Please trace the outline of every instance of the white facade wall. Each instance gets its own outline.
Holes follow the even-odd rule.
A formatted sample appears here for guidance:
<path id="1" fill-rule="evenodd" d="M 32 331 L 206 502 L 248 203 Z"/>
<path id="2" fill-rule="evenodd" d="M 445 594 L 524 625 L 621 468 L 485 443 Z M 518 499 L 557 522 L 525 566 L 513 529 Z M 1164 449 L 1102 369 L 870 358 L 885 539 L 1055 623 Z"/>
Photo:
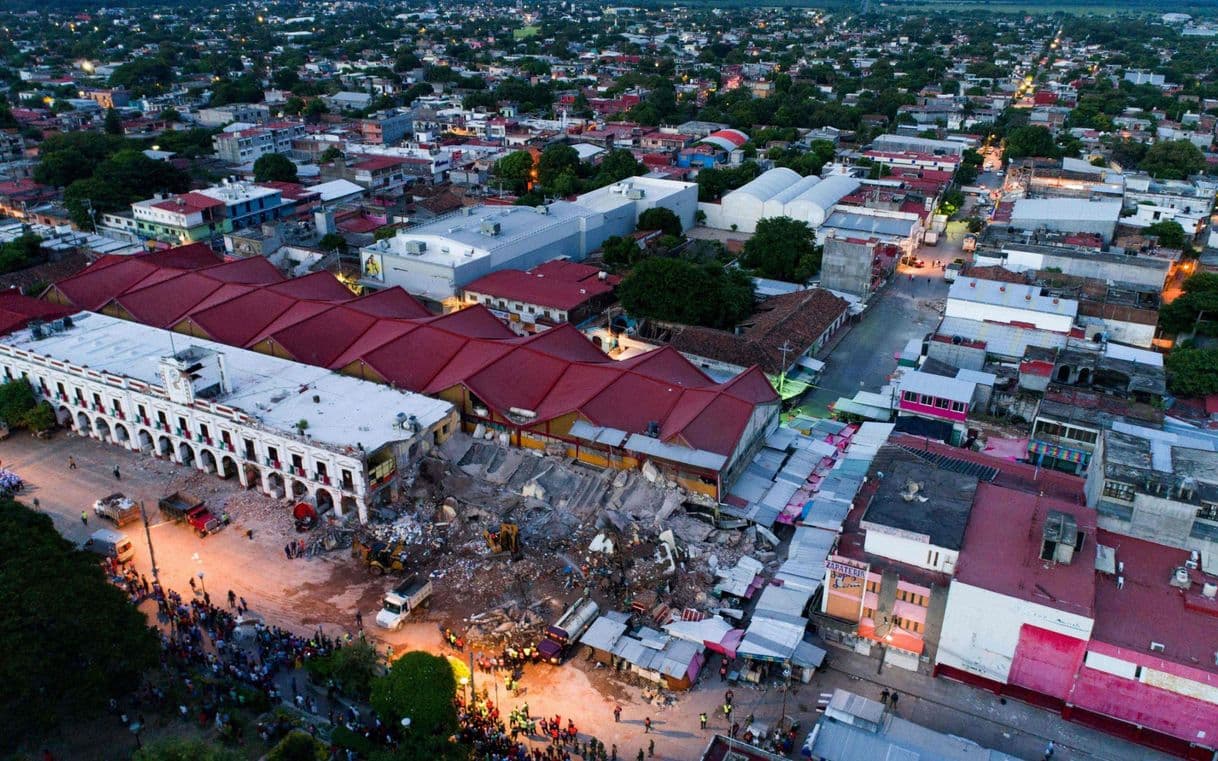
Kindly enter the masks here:
<path id="1" fill-rule="evenodd" d="M 1079 324 L 1084 328 L 1089 339 L 1093 339 L 1096 334 L 1103 333 L 1107 335 L 1108 340 L 1118 343 L 1130 345 L 1148 349 L 1152 349 L 1156 326 L 1152 324 L 1147 324 L 1104 319 L 1099 317 L 1079 316 Z"/>
<path id="2" fill-rule="evenodd" d="M 1073 325 L 1073 316 L 1066 314 L 1053 314 L 1031 310 L 1026 310 L 999 305 L 956 299 L 949 299 L 946 304 L 945 317 L 955 317 L 983 322 L 1011 323 L 1016 322 L 1032 324 L 1039 329 L 1061 333 L 1068 333 Z"/>
<path id="3" fill-rule="evenodd" d="M 900 536 L 877 529 L 873 526 L 867 526 L 864 548 L 866 552 L 925 569 L 949 574 L 953 574 L 958 558 L 958 551 L 942 547 L 911 537 Z"/>
<path id="4" fill-rule="evenodd" d="M 77 366 L 0 344 L 0 364 L 8 378 L 26 377 L 36 391 L 57 409 L 61 423 L 69 423 L 82 435 L 213 473 L 223 473 L 229 459 L 242 486 L 255 486 L 271 496 L 292 496 L 294 481 L 303 487 L 302 499 L 315 500 L 323 490 L 341 516 L 345 505 L 356 507 L 360 521 L 365 521 L 369 484 L 362 453 L 345 454 L 290 433 L 267 430 L 238 409 L 196 398 L 192 407 L 174 403 L 162 387 Z M 258 481 L 251 483 L 244 467 L 247 462 L 257 467 Z M 254 457 L 246 458 L 246 441 L 252 444 Z M 280 467 L 271 464 L 270 451 L 274 448 Z M 293 467 L 293 454 L 300 458 L 300 470 Z M 201 435 L 205 426 L 208 436 Z"/>
<path id="5" fill-rule="evenodd" d="M 1089 640 L 1094 623 L 1092 619 L 1000 594 L 954 580 L 949 590 L 936 659 L 936 663 L 966 671 L 1000 683 L 1007 683 L 1022 625 L 1028 624 L 1085 641 Z"/>

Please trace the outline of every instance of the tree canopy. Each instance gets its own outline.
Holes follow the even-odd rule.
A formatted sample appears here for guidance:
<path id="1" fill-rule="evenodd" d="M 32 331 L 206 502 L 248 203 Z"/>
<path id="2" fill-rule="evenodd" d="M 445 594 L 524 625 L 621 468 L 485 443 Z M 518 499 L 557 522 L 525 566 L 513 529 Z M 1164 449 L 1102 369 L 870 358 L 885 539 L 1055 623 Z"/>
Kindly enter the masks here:
<path id="1" fill-rule="evenodd" d="M 675 258 L 651 257 L 642 260 L 618 287 L 617 294 L 622 304 L 631 315 L 678 323 L 726 329 L 733 327 L 751 313 L 753 306 L 754 286 L 751 278 L 740 270 L 726 269 L 716 262 L 700 263 Z"/>
<path id="2" fill-rule="evenodd" d="M 12 747 L 21 742 L 34 742 L 62 721 L 101 714 L 110 698 L 121 698 L 139 685 L 142 673 L 159 662 L 159 642 L 142 614 L 130 604 L 124 594 L 107 582 L 94 556 L 80 551 L 59 535 L 48 515 L 35 512 L 12 500 L 1 500 L 0 511 L 0 610 L 6 612 L 0 630 L 0 682 L 6 686 L 0 694 L 0 747 Z"/>
<path id="3" fill-rule="evenodd" d="M 660 230 L 664 235 L 680 236 L 683 231 L 681 220 L 674 212 L 669 209 L 661 207 L 655 207 L 643 211 L 640 215 L 638 223 L 638 230 Z"/>
<path id="4" fill-rule="evenodd" d="M 1203 170 L 1206 164 L 1204 155 L 1199 148 L 1187 140 L 1160 141 L 1149 147 L 1139 165 L 1142 170 L 1159 179 L 1184 179 Z"/>
<path id="5" fill-rule="evenodd" d="M 741 260 L 742 264 L 764 277 L 790 282 L 803 283 L 820 272 L 822 250 L 815 244 L 815 233 L 806 223 L 786 216 L 763 219 L 757 223 L 756 232 L 745 244 Z"/>
<path id="6" fill-rule="evenodd" d="M 1170 303 L 1162 306 L 1159 312 L 1159 325 L 1168 334 L 1192 333 L 1195 329 L 1198 335 L 1218 336 L 1218 274 L 1210 273 L 1197 273 L 1185 280 L 1182 286 L 1183 293 Z"/>
<path id="7" fill-rule="evenodd" d="M 455 757 L 456 747 L 447 738 L 458 729 L 458 717 L 454 701 L 457 687 L 452 668 L 445 658 L 421 651 L 410 651 L 392 664 L 387 674 L 376 679 L 372 685 L 371 704 L 381 718 L 392 725 L 399 725 L 403 718 L 411 718 L 408 740 L 404 741 L 395 759 L 443 759 Z"/>
<path id="8" fill-rule="evenodd" d="M 494 175 L 509 185 L 513 193 L 519 194 L 527 190 L 531 178 L 534 165 L 532 155 L 526 151 L 515 151 L 497 161 L 494 167 Z"/>
<path id="9" fill-rule="evenodd" d="M 1046 128 L 1038 125 L 1016 127 L 1007 134 L 1004 155 L 1007 160 L 1028 157 L 1044 157 L 1055 158 L 1060 156 L 1060 150 L 1054 141 L 1052 133 Z"/>
<path id="10" fill-rule="evenodd" d="M 1190 243 L 1189 238 L 1180 224 L 1173 220 L 1162 220 L 1146 227 L 1143 231 L 1144 235 L 1157 237 L 1160 245 L 1168 248 L 1181 249 Z"/>
<path id="11" fill-rule="evenodd" d="M 1200 397 L 1218 393 L 1218 349 L 1180 347 L 1172 350 L 1165 359 L 1165 366 L 1168 376 L 1168 387 L 1173 394 L 1183 397 Z"/>
<path id="12" fill-rule="evenodd" d="M 282 154 L 274 153 L 261 155 L 255 162 L 253 168 L 255 182 L 277 181 L 282 182 L 297 182 L 297 167 L 291 160 Z"/>

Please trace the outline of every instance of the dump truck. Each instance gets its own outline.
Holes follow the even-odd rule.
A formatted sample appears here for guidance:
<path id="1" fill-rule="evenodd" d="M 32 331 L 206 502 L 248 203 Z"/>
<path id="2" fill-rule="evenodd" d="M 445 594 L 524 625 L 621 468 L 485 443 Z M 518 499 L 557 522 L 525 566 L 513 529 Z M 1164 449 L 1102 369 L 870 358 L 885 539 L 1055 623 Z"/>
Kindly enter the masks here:
<path id="1" fill-rule="evenodd" d="M 599 613 L 599 605 L 588 597 L 582 597 L 567 608 L 555 624 L 547 627 L 545 635 L 538 644 L 537 648 L 543 660 L 555 665 L 560 665 L 569 650 L 571 644 L 577 642 Z"/>
<path id="2" fill-rule="evenodd" d="M 94 513 L 100 517 L 110 520 L 119 527 L 138 520 L 140 516 L 139 506 L 133 501 L 121 493 L 114 493 L 96 501 L 94 505 Z"/>
<path id="3" fill-rule="evenodd" d="M 399 630 L 411 612 L 420 607 L 425 606 L 432 593 L 432 584 L 430 578 L 419 579 L 418 575 L 412 575 L 384 595 L 381 609 L 377 614 L 375 621 L 378 626 L 392 630 Z"/>
<path id="4" fill-rule="evenodd" d="M 183 492 L 175 492 L 162 498 L 157 502 L 163 515 L 177 522 L 184 522 L 190 525 L 199 537 L 205 537 L 223 528 L 223 522 L 212 513 L 205 505 L 204 501 Z"/>

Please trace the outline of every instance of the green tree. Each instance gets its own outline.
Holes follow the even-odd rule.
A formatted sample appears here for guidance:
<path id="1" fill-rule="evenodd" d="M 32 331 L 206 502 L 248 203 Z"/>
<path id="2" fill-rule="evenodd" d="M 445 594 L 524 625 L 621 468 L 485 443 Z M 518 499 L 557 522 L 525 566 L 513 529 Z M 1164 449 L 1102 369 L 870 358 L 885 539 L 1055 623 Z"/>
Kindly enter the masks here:
<path id="1" fill-rule="evenodd" d="M 104 121 L 104 131 L 106 134 L 120 136 L 124 134 L 122 122 L 117 112 L 112 108 L 108 108 L 105 114 Z"/>
<path id="2" fill-rule="evenodd" d="M 608 151 L 599 164 L 593 183 L 596 187 L 602 187 L 622 180 L 632 176 L 636 176 L 645 173 L 646 169 L 641 163 L 636 160 L 630 151 L 618 148 Z"/>
<path id="3" fill-rule="evenodd" d="M 199 739 L 170 738 L 151 743 L 136 751 L 131 761 L 240 761 L 243 757 L 239 754 L 207 740 Z"/>
<path id="4" fill-rule="evenodd" d="M 680 237 L 683 231 L 680 218 L 669 209 L 661 207 L 654 207 L 641 213 L 638 223 L 638 230 L 659 230 L 668 235 Z"/>
<path id="5" fill-rule="evenodd" d="M 253 168 L 255 182 L 267 182 L 271 181 L 288 182 L 297 182 L 297 167 L 286 155 L 275 153 L 261 155 L 255 162 Z"/>
<path id="6" fill-rule="evenodd" d="M 27 231 L 20 236 L 0 246 L 0 273 L 14 272 L 42 262 L 46 259 L 41 248 L 42 239 L 34 233 Z"/>
<path id="7" fill-rule="evenodd" d="M 266 761 L 324 761 L 328 756 L 326 746 L 307 732 L 300 730 L 292 730 L 273 748 L 266 755 Z"/>
<path id="8" fill-rule="evenodd" d="M 330 163 L 338 159 L 344 158 L 343 152 L 337 147 L 332 146 L 327 148 L 320 154 L 319 161 L 322 163 Z"/>
<path id="9" fill-rule="evenodd" d="M 625 236 L 611 236 L 605 240 L 602 246 L 603 258 L 606 264 L 616 269 L 621 269 L 631 267 L 642 257 L 643 251 L 633 237 Z"/>
<path id="10" fill-rule="evenodd" d="M 815 233 L 805 222 L 786 217 L 774 217 L 760 220 L 757 224 L 756 232 L 745 244 L 741 259 L 742 264 L 764 277 L 790 282 L 802 283 L 820 272 L 821 250 L 815 243 Z"/>
<path id="11" fill-rule="evenodd" d="M 30 384 L 23 379 L 13 379 L 0 384 L 0 419 L 11 427 L 18 427 L 24 425 L 25 417 L 35 408 L 37 403 Z"/>
<path id="12" fill-rule="evenodd" d="M 1161 307 L 1159 313 L 1159 324 L 1163 331 L 1169 334 L 1183 334 L 1196 332 L 1201 335 L 1218 335 L 1218 273 L 1198 273 L 1187 278 L 1182 285 L 1182 294 L 1169 303 Z"/>
<path id="13" fill-rule="evenodd" d="M 1165 359 L 1165 366 L 1168 376 L 1168 387 L 1173 394 L 1183 397 L 1200 397 L 1218 393 L 1218 349 L 1186 348 L 1174 348 Z"/>
<path id="14" fill-rule="evenodd" d="M 378 670 L 378 657 L 374 648 L 363 639 L 352 644 L 335 650 L 326 656 L 313 658 L 307 662 L 309 673 L 320 683 L 332 679 L 336 687 L 345 695 L 360 700 L 367 700 L 371 692 L 371 687 Z"/>
<path id="15" fill-rule="evenodd" d="M 445 658 L 421 651 L 410 651 L 393 663 L 387 674 L 376 679 L 372 684 L 371 704 L 381 719 L 394 726 L 398 726 L 403 718 L 411 718 L 409 736 L 395 758 L 406 759 L 447 759 L 459 757 L 458 748 L 447 740 L 458 729 L 458 717 L 454 701 L 457 687 L 451 666 Z"/>
<path id="16" fill-rule="evenodd" d="M 630 314 L 664 321 L 726 329 L 733 327 L 751 312 L 753 305 L 754 285 L 749 275 L 735 269 L 727 270 L 716 262 L 698 263 L 676 258 L 652 257 L 641 260 L 617 288 L 617 296 Z"/>
<path id="17" fill-rule="evenodd" d="M 76 131 L 49 136 L 40 146 L 39 163 L 34 170 L 34 179 L 43 184 L 59 187 L 66 187 L 76 180 L 90 177 L 95 167 L 119 151 L 130 146 L 130 142 L 120 137 L 96 132 Z"/>
<path id="18" fill-rule="evenodd" d="M 1042 157 L 1055 158 L 1060 155 L 1058 147 L 1055 143 L 1052 134 L 1047 128 L 1037 125 L 1016 127 L 1008 133 L 1004 151 L 1004 158 L 1008 160 L 1026 157 Z"/>
<path id="19" fill-rule="evenodd" d="M 322 236 L 318 243 L 318 247 L 324 251 L 337 251 L 341 253 L 345 252 L 347 244 L 345 238 L 340 234 L 332 232 Z"/>
<path id="20" fill-rule="evenodd" d="M 1162 220 L 1146 227 L 1143 231 L 1144 236 L 1155 236 L 1161 246 L 1174 249 L 1182 249 L 1191 242 L 1182 226 L 1174 220 Z"/>
<path id="21" fill-rule="evenodd" d="M 1151 146 L 1140 163 L 1140 169 L 1159 179 L 1184 179 L 1203 170 L 1206 165 L 1204 154 L 1192 143 L 1187 140 L 1160 141 Z"/>
<path id="22" fill-rule="evenodd" d="M 109 698 L 122 698 L 140 685 L 141 675 L 159 661 L 159 642 L 142 613 L 130 605 L 124 593 L 108 583 L 94 556 L 81 552 L 59 535 L 48 515 L 35 512 L 12 500 L 0 501 L 0 608 L 7 624 L 0 627 L 0 682 L 6 687 L 0 694 L 0 747 L 13 747 L 19 743 L 36 743 L 59 723 L 102 715 Z"/>
<path id="23" fill-rule="evenodd" d="M 494 170 L 495 176 L 509 185 L 512 192 L 518 194 L 524 192 L 528 187 L 531 180 L 534 167 L 532 155 L 526 151 L 514 151 L 495 163 Z"/>
<path id="24" fill-rule="evenodd" d="M 555 143 L 546 147 L 542 152 L 538 162 L 538 180 L 543 187 L 553 188 L 555 181 L 565 172 L 577 173 L 580 165 L 578 153 L 574 148 L 564 143 Z"/>
<path id="25" fill-rule="evenodd" d="M 48 402 L 43 401 L 27 412 L 22 419 L 23 424 L 33 432 L 40 432 L 52 429 L 58 424 L 55 410 Z"/>
<path id="26" fill-rule="evenodd" d="M 185 130 L 172 130 L 166 131 L 156 138 L 154 142 L 158 149 L 175 153 L 184 158 L 197 158 L 210 155 L 214 151 L 213 140 L 214 131 L 203 128 L 194 128 Z"/>

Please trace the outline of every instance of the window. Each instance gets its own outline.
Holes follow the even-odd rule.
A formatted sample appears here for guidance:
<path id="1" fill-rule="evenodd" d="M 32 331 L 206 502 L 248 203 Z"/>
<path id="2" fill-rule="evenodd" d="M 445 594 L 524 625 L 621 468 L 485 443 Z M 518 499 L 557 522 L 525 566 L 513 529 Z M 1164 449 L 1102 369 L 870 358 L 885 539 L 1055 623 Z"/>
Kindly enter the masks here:
<path id="1" fill-rule="evenodd" d="M 920 404 L 929 406 L 933 404 L 934 399 L 931 395 L 925 394 L 921 394 L 919 399 Z"/>
<path id="2" fill-rule="evenodd" d="M 137 412 L 138 416 L 142 419 L 147 419 L 147 414 L 145 406 L 142 404 L 137 405 Z"/>
<path id="3" fill-rule="evenodd" d="M 200 424 L 199 431 L 201 435 L 204 439 L 210 439 L 210 433 L 208 427 L 204 424 Z"/>
<path id="4" fill-rule="evenodd" d="M 270 461 L 274 462 L 278 462 L 279 458 L 277 450 L 275 447 L 267 446 L 267 456 Z"/>
<path id="5" fill-rule="evenodd" d="M 97 408 L 102 408 L 102 401 L 101 397 L 99 393 L 93 393 L 93 399 L 94 403 Z"/>
<path id="6" fill-rule="evenodd" d="M 951 403 L 951 409 L 953 412 L 962 413 L 966 412 L 967 406 L 964 402 L 955 402 L 955 401 Z"/>
<path id="7" fill-rule="evenodd" d="M 949 400 L 941 398 L 935 398 L 935 407 L 941 409 L 947 409 L 949 406 Z"/>
<path id="8" fill-rule="evenodd" d="M 1111 497 L 1125 501 L 1132 501 L 1134 497 L 1134 490 L 1132 486 L 1124 483 L 1105 480 L 1103 491 L 1104 496 Z"/>
<path id="9" fill-rule="evenodd" d="M 254 460 L 256 457 L 254 442 L 247 438 L 243 440 L 243 446 L 245 454 L 245 458 L 249 460 Z"/>
<path id="10" fill-rule="evenodd" d="M 1198 510 L 1196 516 L 1201 519 L 1213 521 L 1218 521 L 1218 502 L 1202 502 L 1201 506 Z"/>
<path id="11" fill-rule="evenodd" d="M 904 401 L 913 403 L 917 403 L 918 399 L 917 392 L 907 391 L 903 393 L 903 397 Z"/>
<path id="12" fill-rule="evenodd" d="M 927 564 L 933 567 L 939 566 L 940 554 L 937 550 L 928 550 Z"/>
<path id="13" fill-rule="evenodd" d="M 188 427 L 187 422 L 185 417 L 179 416 L 178 419 L 178 427 L 180 431 L 184 432 L 188 432 Z"/>

